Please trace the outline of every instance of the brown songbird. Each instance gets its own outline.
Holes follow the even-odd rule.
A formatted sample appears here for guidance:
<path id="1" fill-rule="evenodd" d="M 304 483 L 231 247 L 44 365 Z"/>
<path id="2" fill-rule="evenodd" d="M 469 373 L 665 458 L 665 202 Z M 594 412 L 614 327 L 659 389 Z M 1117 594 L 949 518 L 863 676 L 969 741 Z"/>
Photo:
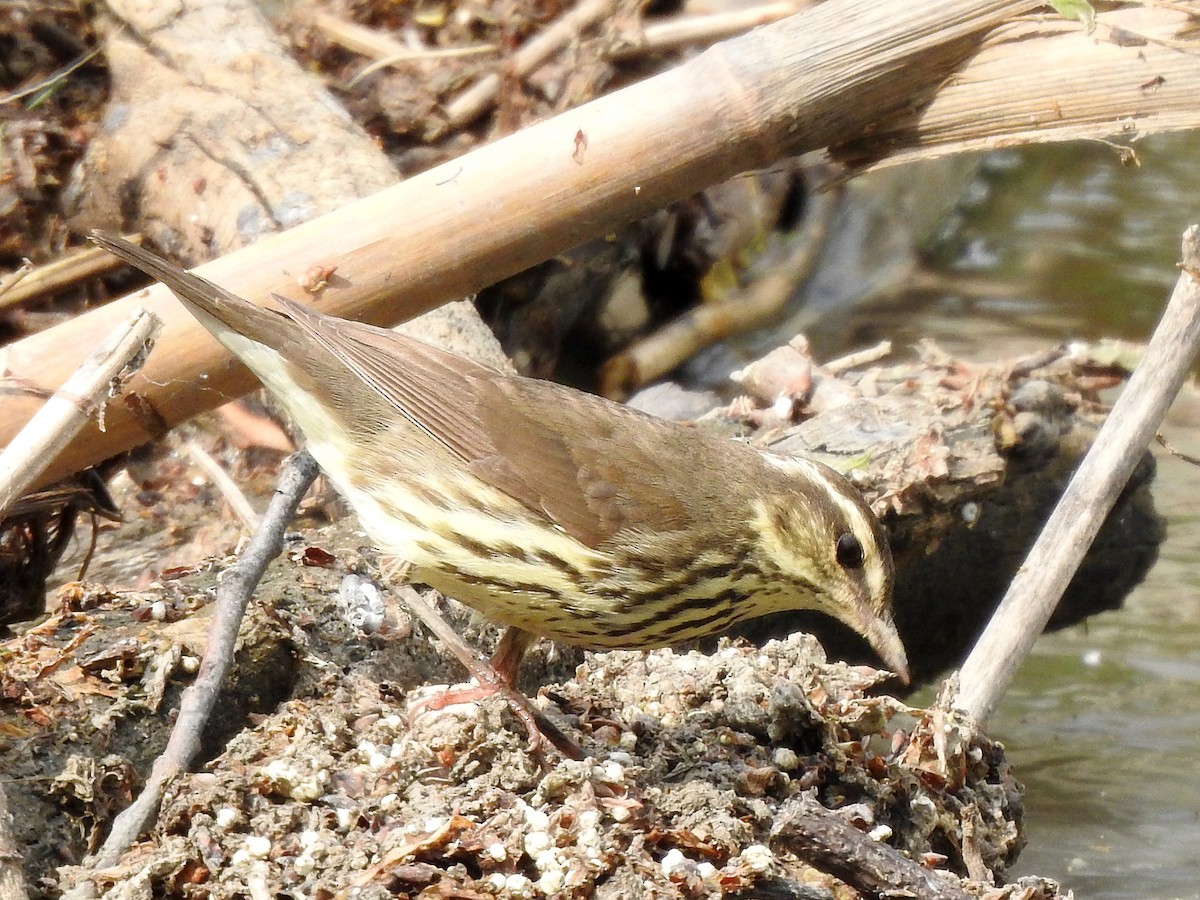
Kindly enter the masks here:
<path id="1" fill-rule="evenodd" d="M 206 328 L 253 372 L 296 421 L 319 465 L 353 508 L 380 550 L 411 562 L 414 577 L 510 628 L 497 655 L 498 669 L 510 684 L 528 643 L 537 635 L 588 649 L 649 649 L 710 637 L 740 621 L 783 610 L 812 609 L 836 618 L 867 639 L 887 665 L 907 682 L 907 657 L 891 616 L 893 564 L 885 533 L 857 490 L 841 475 L 819 462 L 764 453 L 749 445 L 708 435 L 554 383 L 505 374 L 394 332 L 329 316 L 273 294 L 274 309 L 259 307 L 122 239 L 94 233 L 93 241 L 166 284 Z"/>

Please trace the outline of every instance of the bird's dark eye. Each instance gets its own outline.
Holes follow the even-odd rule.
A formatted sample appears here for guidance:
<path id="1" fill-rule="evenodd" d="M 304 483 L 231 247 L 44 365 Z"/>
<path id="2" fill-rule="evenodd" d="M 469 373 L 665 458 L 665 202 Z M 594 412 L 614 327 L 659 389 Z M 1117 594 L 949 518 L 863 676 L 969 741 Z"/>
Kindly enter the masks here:
<path id="1" fill-rule="evenodd" d="M 863 565 L 865 558 L 864 548 L 856 536 L 851 533 L 844 533 L 837 538 L 835 551 L 837 561 L 844 569 L 857 569 Z"/>

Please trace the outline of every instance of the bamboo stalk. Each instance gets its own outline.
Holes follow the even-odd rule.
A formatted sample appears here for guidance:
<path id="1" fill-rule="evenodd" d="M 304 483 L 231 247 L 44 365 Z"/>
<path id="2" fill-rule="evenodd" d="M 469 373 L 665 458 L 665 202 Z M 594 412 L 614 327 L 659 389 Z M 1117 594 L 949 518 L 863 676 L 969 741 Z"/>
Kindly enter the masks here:
<path id="1" fill-rule="evenodd" d="M 318 304 L 324 311 L 388 326 L 481 288 L 735 174 L 770 164 L 775 159 L 849 138 L 936 85 L 978 45 L 990 28 L 1038 5 L 1030 0 L 944 0 L 916 5 L 904 0 L 833 0 L 715 47 L 668 72 L 598 99 L 281 234 L 274 234 L 198 269 L 204 276 L 251 300 L 273 291 L 309 302 L 298 282 L 315 265 L 338 267 Z M 8 369 L 40 384 L 59 384 L 80 355 L 75 348 L 140 304 L 160 314 L 164 322 L 158 350 L 133 386 L 139 403 L 111 411 L 106 432 L 87 431 L 44 476 L 50 481 L 157 436 L 165 429 L 252 388 L 254 380 L 209 338 L 160 285 L 141 296 L 127 298 L 9 347 Z M 0 444 L 32 413 L 32 404 L 15 397 L 0 424 Z"/>

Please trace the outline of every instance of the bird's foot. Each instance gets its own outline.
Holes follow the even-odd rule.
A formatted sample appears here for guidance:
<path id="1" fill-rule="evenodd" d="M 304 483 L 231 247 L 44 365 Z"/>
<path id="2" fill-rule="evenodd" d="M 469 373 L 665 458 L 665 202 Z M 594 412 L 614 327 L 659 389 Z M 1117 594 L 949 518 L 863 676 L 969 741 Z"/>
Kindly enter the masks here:
<path id="1" fill-rule="evenodd" d="M 585 758 L 582 749 L 542 712 L 534 708 L 527 697 L 505 684 L 486 678 L 473 685 L 445 689 L 416 700 L 409 707 L 409 718 L 415 717 L 425 710 L 440 710 L 456 704 L 477 702 L 498 694 L 505 699 L 514 714 L 525 728 L 528 738 L 527 750 L 531 753 L 540 753 L 546 740 L 568 758 L 579 760 Z"/>
<path id="2" fill-rule="evenodd" d="M 533 637 L 520 629 L 510 628 L 506 631 L 490 663 L 477 655 L 428 603 L 411 587 L 404 585 L 395 588 L 408 606 L 478 681 L 476 686 L 447 690 L 417 701 L 411 709 L 412 716 L 424 709 L 441 709 L 454 703 L 473 702 L 495 694 L 502 695 L 527 730 L 530 753 L 540 751 L 544 738 L 566 756 L 577 760 L 585 758 L 581 748 L 542 713 L 532 707 L 528 698 L 513 687 L 520 660 Z"/>

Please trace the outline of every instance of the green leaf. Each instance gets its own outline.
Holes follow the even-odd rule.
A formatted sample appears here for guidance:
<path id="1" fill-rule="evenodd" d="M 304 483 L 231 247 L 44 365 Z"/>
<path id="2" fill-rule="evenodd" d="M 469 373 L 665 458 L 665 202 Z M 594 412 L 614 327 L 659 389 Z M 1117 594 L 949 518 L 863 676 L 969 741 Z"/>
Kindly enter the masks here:
<path id="1" fill-rule="evenodd" d="M 1096 23 L 1095 10 L 1087 0 L 1050 0 L 1050 5 L 1064 18 L 1076 20 L 1084 23 L 1089 34 L 1094 31 Z"/>

